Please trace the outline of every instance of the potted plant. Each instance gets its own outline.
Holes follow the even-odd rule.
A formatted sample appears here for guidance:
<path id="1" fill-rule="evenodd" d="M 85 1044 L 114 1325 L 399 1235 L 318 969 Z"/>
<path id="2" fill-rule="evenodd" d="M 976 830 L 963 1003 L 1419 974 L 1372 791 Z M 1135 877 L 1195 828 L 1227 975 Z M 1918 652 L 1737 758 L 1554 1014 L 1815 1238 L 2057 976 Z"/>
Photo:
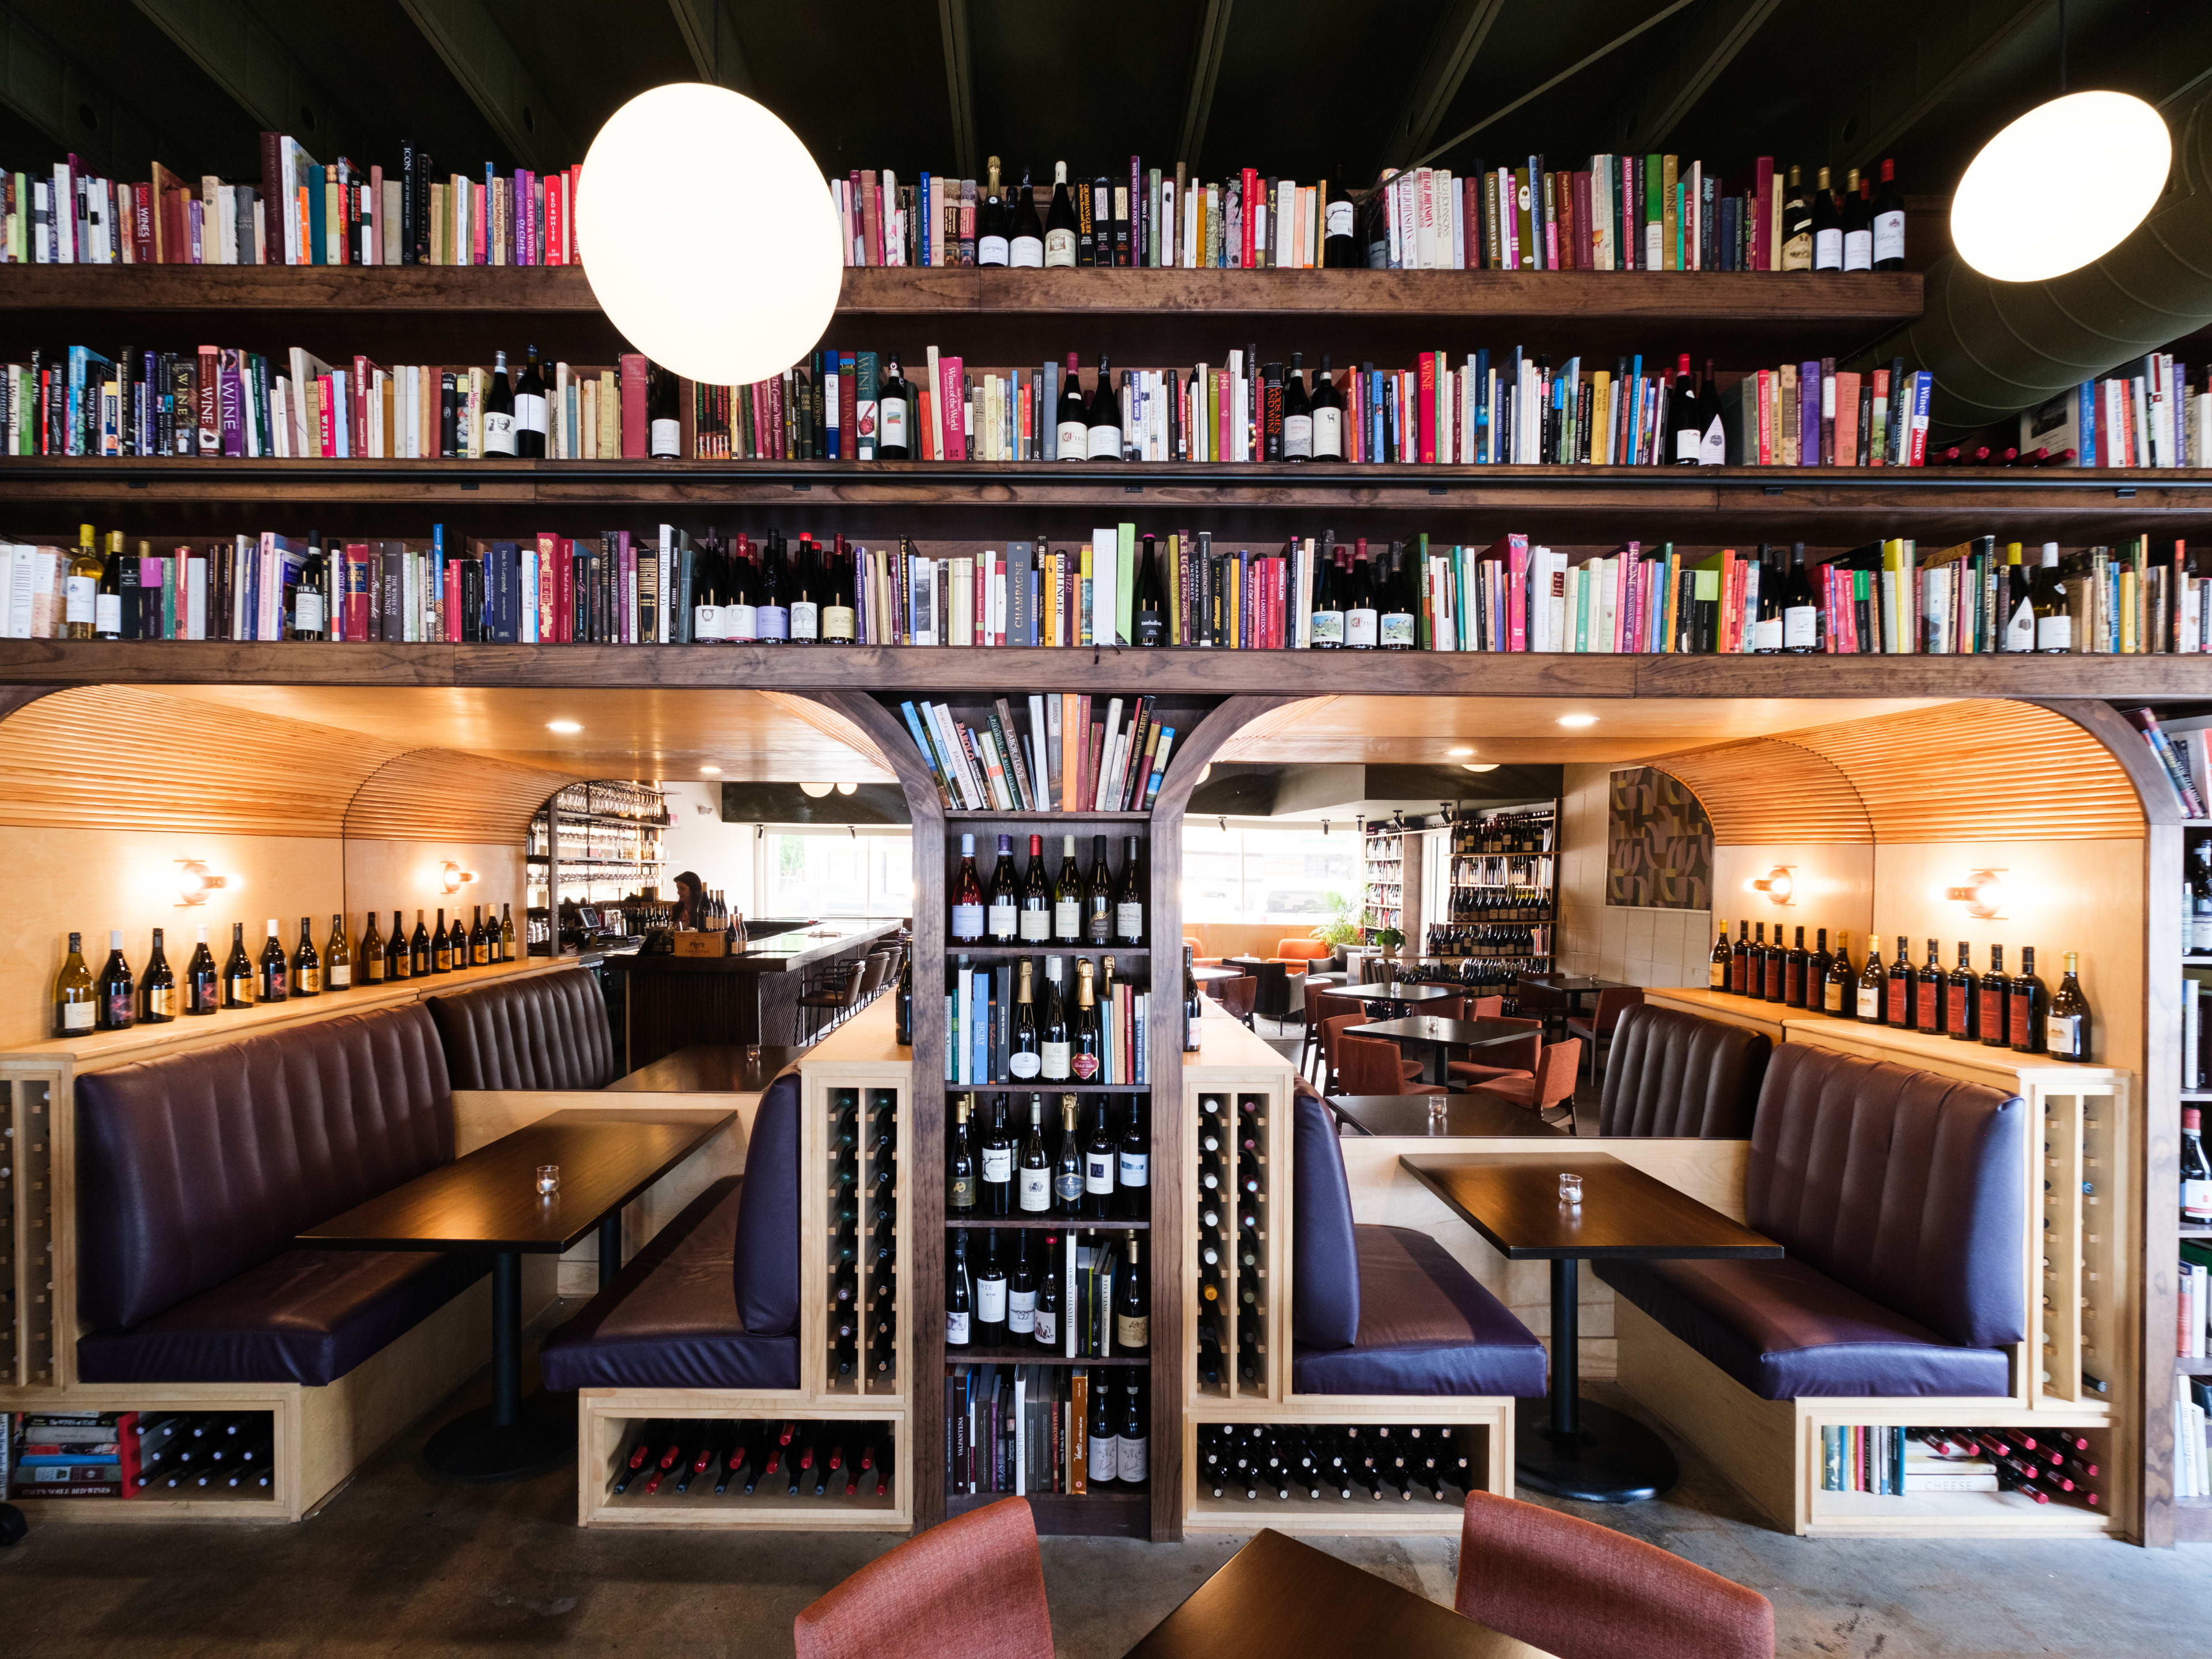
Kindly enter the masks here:
<path id="1" fill-rule="evenodd" d="M 1368 930 L 1370 941 L 1376 946 L 1382 959 L 1387 962 L 1395 961 L 1404 938 L 1402 932 L 1395 927 L 1371 927 Z"/>
<path id="2" fill-rule="evenodd" d="M 1351 902 L 1340 894 L 1332 891 L 1322 895 L 1322 902 L 1330 912 L 1329 920 L 1310 930 L 1310 937 L 1332 946 L 1334 962 L 1341 968 L 1345 947 L 1359 943 L 1362 931 Z"/>

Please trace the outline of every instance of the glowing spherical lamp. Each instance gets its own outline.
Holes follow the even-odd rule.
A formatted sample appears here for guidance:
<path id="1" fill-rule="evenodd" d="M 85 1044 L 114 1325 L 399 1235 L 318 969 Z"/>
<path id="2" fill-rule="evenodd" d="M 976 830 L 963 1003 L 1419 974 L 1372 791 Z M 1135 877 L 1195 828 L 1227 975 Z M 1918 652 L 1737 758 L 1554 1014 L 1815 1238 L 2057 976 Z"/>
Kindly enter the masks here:
<path id="1" fill-rule="evenodd" d="M 2051 278 L 2089 264 L 2113 248 L 2143 221 L 2163 191 L 2172 162 L 2172 137 L 2158 111 L 2139 99 L 2113 91 L 2090 91 L 2058 97 L 2026 113 L 1992 137 L 1966 169 L 1954 199 L 1951 224 L 1955 250 L 1972 268 L 1999 281 L 2027 282 Z"/>
<path id="2" fill-rule="evenodd" d="M 615 327 L 646 356 L 684 377 L 717 386 L 750 382 L 781 374 L 817 343 L 831 316 L 841 289 L 842 259 L 835 209 L 822 171 L 789 127 L 760 103 L 720 87 L 690 82 L 658 87 L 623 105 L 599 131 L 582 166 L 576 204 L 578 240 L 593 294 Z"/>

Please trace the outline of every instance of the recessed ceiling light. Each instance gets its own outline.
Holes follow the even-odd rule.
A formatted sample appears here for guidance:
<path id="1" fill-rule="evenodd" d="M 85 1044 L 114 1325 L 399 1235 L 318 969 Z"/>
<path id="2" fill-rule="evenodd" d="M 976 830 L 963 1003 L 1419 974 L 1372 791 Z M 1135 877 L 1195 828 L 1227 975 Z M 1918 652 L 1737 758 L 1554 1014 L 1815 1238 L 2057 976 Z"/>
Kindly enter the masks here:
<path id="1" fill-rule="evenodd" d="M 701 774 L 713 775 L 720 774 L 722 769 L 717 765 L 707 764 L 702 766 L 698 769 Z"/>
<path id="2" fill-rule="evenodd" d="M 1498 769 L 1498 763 L 1462 763 L 1462 769 L 1472 773 L 1486 773 Z"/>
<path id="3" fill-rule="evenodd" d="M 556 720 L 546 723 L 546 729 L 556 733 L 565 735 L 579 733 L 582 728 L 578 721 L 566 720 Z"/>
<path id="4" fill-rule="evenodd" d="M 1588 714 L 1573 714 L 1559 717 L 1557 723 L 1564 727 L 1575 728 L 1587 727 L 1596 723 L 1597 716 Z"/>
<path id="5" fill-rule="evenodd" d="M 1459 745 L 1448 750 L 1448 755 L 1455 758 L 1462 757 L 1474 755 L 1476 751 L 1473 746 Z"/>

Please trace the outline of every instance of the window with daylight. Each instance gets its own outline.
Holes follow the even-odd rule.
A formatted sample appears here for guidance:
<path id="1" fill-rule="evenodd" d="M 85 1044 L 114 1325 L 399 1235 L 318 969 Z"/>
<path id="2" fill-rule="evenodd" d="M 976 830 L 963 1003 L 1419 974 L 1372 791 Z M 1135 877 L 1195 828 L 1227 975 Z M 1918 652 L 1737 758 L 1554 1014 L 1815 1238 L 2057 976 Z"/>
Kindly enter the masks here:
<path id="1" fill-rule="evenodd" d="M 1185 821 L 1183 841 L 1183 900 L 1186 921 L 1279 923 L 1301 933 L 1330 920 L 1339 910 L 1356 906 L 1360 890 L 1359 838 L 1351 823 L 1334 825 L 1326 834 L 1318 824 L 1210 826 L 1194 817 Z"/>
<path id="2" fill-rule="evenodd" d="M 760 914 L 777 919 L 824 917 L 895 919 L 910 915 L 914 884 L 910 836 L 854 833 L 842 830 L 781 830 L 769 831 L 759 842 L 761 864 L 755 890 L 762 895 Z"/>

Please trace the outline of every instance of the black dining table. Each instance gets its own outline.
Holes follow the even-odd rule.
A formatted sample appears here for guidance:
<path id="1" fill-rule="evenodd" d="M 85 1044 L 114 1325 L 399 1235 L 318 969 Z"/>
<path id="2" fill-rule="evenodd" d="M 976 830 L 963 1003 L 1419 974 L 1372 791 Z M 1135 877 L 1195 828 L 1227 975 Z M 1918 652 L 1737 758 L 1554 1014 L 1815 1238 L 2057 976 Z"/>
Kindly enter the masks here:
<path id="1" fill-rule="evenodd" d="M 1416 981 L 1396 981 L 1378 983 L 1339 986 L 1329 994 L 1364 1002 L 1373 1017 L 1382 1020 L 1403 1018 L 1415 1004 L 1461 998 L 1467 994 L 1463 988 Z"/>
<path id="2" fill-rule="evenodd" d="M 1442 1095 L 1340 1095 L 1325 1097 L 1325 1103 L 1339 1121 L 1360 1135 L 1395 1137 L 1518 1138 L 1565 1138 L 1565 1127 L 1547 1123 L 1532 1109 L 1479 1091 Z"/>
<path id="3" fill-rule="evenodd" d="M 1520 976 L 1520 983 L 1553 991 L 1567 999 L 1571 1008 L 1578 1012 L 1583 998 L 1595 998 L 1605 990 L 1618 988 L 1636 988 L 1623 981 L 1615 981 L 1591 975 L 1550 973 L 1547 974 L 1524 974 Z"/>
<path id="4" fill-rule="evenodd" d="M 1344 1028 L 1349 1036 L 1426 1045 L 1431 1059 L 1425 1069 L 1424 1080 L 1438 1083 L 1446 1082 L 1443 1055 L 1450 1049 L 1480 1048 L 1529 1038 L 1533 1031 L 1526 1023 L 1500 1019 L 1458 1020 L 1418 1014 Z"/>
<path id="5" fill-rule="evenodd" d="M 1539 1492 L 1585 1502 L 1631 1502 L 1655 1498 L 1674 1485 L 1680 1468 L 1663 1439 L 1627 1413 L 1579 1397 L 1579 1260 L 1780 1259 L 1784 1247 L 1627 1163 L 1593 1149 L 1572 1146 L 1478 1154 L 1422 1153 L 1401 1155 L 1399 1164 L 1510 1260 L 1547 1260 L 1551 1264 L 1550 1411 L 1516 1413 L 1516 1479 Z M 1573 1205 L 1560 1195 L 1560 1176 L 1571 1172 L 1583 1181 L 1582 1201 Z"/>
<path id="6" fill-rule="evenodd" d="M 453 1479 L 483 1482 L 537 1474 L 574 1460 L 574 1430 L 527 1407 L 522 1395 L 520 1255 L 562 1253 L 599 1229 L 600 1285 L 611 1284 L 621 1265 L 621 1214 L 624 1206 L 738 1119 L 734 1112 L 709 1109 L 577 1109 L 554 1112 L 295 1237 L 298 1246 L 331 1249 L 489 1253 L 493 1258 L 493 1404 L 459 1416 L 432 1434 L 423 1455 L 430 1468 Z M 535 1187 L 538 1169 L 558 1166 L 558 1188 L 542 1197 Z"/>

